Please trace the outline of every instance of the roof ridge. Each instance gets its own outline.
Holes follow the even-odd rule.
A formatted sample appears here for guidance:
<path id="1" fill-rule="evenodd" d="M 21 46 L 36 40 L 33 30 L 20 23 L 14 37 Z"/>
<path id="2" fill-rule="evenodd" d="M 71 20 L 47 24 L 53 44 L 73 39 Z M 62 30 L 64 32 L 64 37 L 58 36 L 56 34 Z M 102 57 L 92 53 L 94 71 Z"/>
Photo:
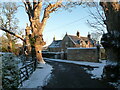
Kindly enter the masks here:
<path id="1" fill-rule="evenodd" d="M 53 40 L 56 41 L 63 41 L 61 40 Z"/>
<path id="2" fill-rule="evenodd" d="M 76 44 L 72 38 L 68 35 L 68 36 L 74 44 Z"/>
<path id="3" fill-rule="evenodd" d="M 77 37 L 76 35 L 69 35 L 67 36 L 72 36 Z M 87 38 L 86 36 L 80 36 L 80 37 Z M 79 38 L 79 37 L 78 37 L 78 38 Z"/>

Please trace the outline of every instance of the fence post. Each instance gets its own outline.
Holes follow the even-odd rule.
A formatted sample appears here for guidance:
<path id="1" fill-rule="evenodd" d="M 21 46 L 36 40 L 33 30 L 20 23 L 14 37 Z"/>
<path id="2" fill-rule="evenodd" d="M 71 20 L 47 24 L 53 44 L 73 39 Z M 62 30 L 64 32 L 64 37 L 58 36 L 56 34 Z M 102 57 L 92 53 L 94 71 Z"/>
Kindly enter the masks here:
<path id="1" fill-rule="evenodd" d="M 35 57 L 36 53 L 35 52 L 35 48 L 36 47 L 32 46 L 32 60 L 34 63 L 34 68 L 33 66 L 34 70 L 34 72 L 37 66 L 37 61 Z"/>
<path id="2" fill-rule="evenodd" d="M 21 72 L 21 68 L 20 70 L 20 80 L 19 80 L 22 87 L 22 81 Z"/>
<path id="3" fill-rule="evenodd" d="M 29 76 L 27 66 L 25 63 L 25 69 L 27 78 L 28 80 Z"/>

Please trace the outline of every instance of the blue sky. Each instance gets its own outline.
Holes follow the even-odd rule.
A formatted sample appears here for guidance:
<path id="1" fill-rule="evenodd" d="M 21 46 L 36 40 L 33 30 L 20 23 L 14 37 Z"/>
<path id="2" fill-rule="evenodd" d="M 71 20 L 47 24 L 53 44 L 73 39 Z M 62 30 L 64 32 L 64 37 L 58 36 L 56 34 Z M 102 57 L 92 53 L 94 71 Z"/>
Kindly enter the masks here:
<path id="1" fill-rule="evenodd" d="M 57 40 L 59 40 L 63 38 L 63 37 L 66 33 L 66 32 L 71 35 L 76 35 L 76 32 L 79 31 L 81 36 L 87 36 L 88 32 L 92 32 L 90 31 L 94 29 L 92 28 L 86 23 L 87 19 L 90 19 L 88 12 L 88 9 L 86 8 L 78 7 L 76 8 L 72 8 L 72 11 L 70 12 L 67 10 L 62 10 L 55 12 L 51 14 L 50 13 L 50 18 L 48 20 L 43 33 L 44 38 L 44 42 L 45 40 L 48 46 L 52 41 L 54 36 L 55 36 Z M 29 23 L 28 17 L 25 11 L 24 7 L 20 7 L 22 8 L 19 8 L 18 13 L 17 12 L 16 16 L 19 20 L 20 21 L 19 23 L 19 27 L 23 29 L 25 29 L 26 25 L 26 23 Z"/>
<path id="2" fill-rule="evenodd" d="M 72 8 L 72 12 L 65 11 L 53 13 L 49 19 L 45 28 L 45 29 L 44 33 L 46 37 L 47 35 L 46 31 L 47 32 L 52 36 L 48 36 L 51 37 L 53 37 L 55 34 L 56 39 L 62 39 L 62 38 L 66 33 L 67 32 L 68 34 L 75 35 L 77 31 L 77 30 L 81 32 L 79 33 L 83 36 L 86 36 L 89 31 L 90 31 L 90 27 L 86 24 L 86 21 L 89 17 L 85 9 L 77 8 L 73 9 Z M 82 20 L 79 20 L 80 19 Z"/>

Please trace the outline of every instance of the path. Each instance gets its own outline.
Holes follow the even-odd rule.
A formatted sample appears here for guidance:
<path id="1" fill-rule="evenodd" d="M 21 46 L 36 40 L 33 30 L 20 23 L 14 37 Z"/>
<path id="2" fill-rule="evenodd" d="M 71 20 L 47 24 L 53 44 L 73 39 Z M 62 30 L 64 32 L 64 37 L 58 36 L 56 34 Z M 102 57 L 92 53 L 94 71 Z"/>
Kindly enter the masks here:
<path id="1" fill-rule="evenodd" d="M 87 74 L 81 66 L 72 64 L 63 63 L 51 61 L 45 61 L 49 64 L 53 66 L 53 70 L 52 75 L 47 85 L 42 88 L 112 88 L 112 87 L 105 83 L 105 82 L 97 80 L 93 80 L 91 79 L 89 74 Z"/>

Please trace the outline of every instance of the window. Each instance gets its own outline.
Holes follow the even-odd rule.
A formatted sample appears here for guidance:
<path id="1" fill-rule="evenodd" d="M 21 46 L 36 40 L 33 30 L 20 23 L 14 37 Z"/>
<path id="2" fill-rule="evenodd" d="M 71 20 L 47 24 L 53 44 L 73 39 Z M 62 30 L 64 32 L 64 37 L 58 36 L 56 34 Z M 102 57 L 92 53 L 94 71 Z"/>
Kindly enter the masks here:
<path id="1" fill-rule="evenodd" d="M 88 44 L 88 41 L 85 41 L 86 44 Z"/>

